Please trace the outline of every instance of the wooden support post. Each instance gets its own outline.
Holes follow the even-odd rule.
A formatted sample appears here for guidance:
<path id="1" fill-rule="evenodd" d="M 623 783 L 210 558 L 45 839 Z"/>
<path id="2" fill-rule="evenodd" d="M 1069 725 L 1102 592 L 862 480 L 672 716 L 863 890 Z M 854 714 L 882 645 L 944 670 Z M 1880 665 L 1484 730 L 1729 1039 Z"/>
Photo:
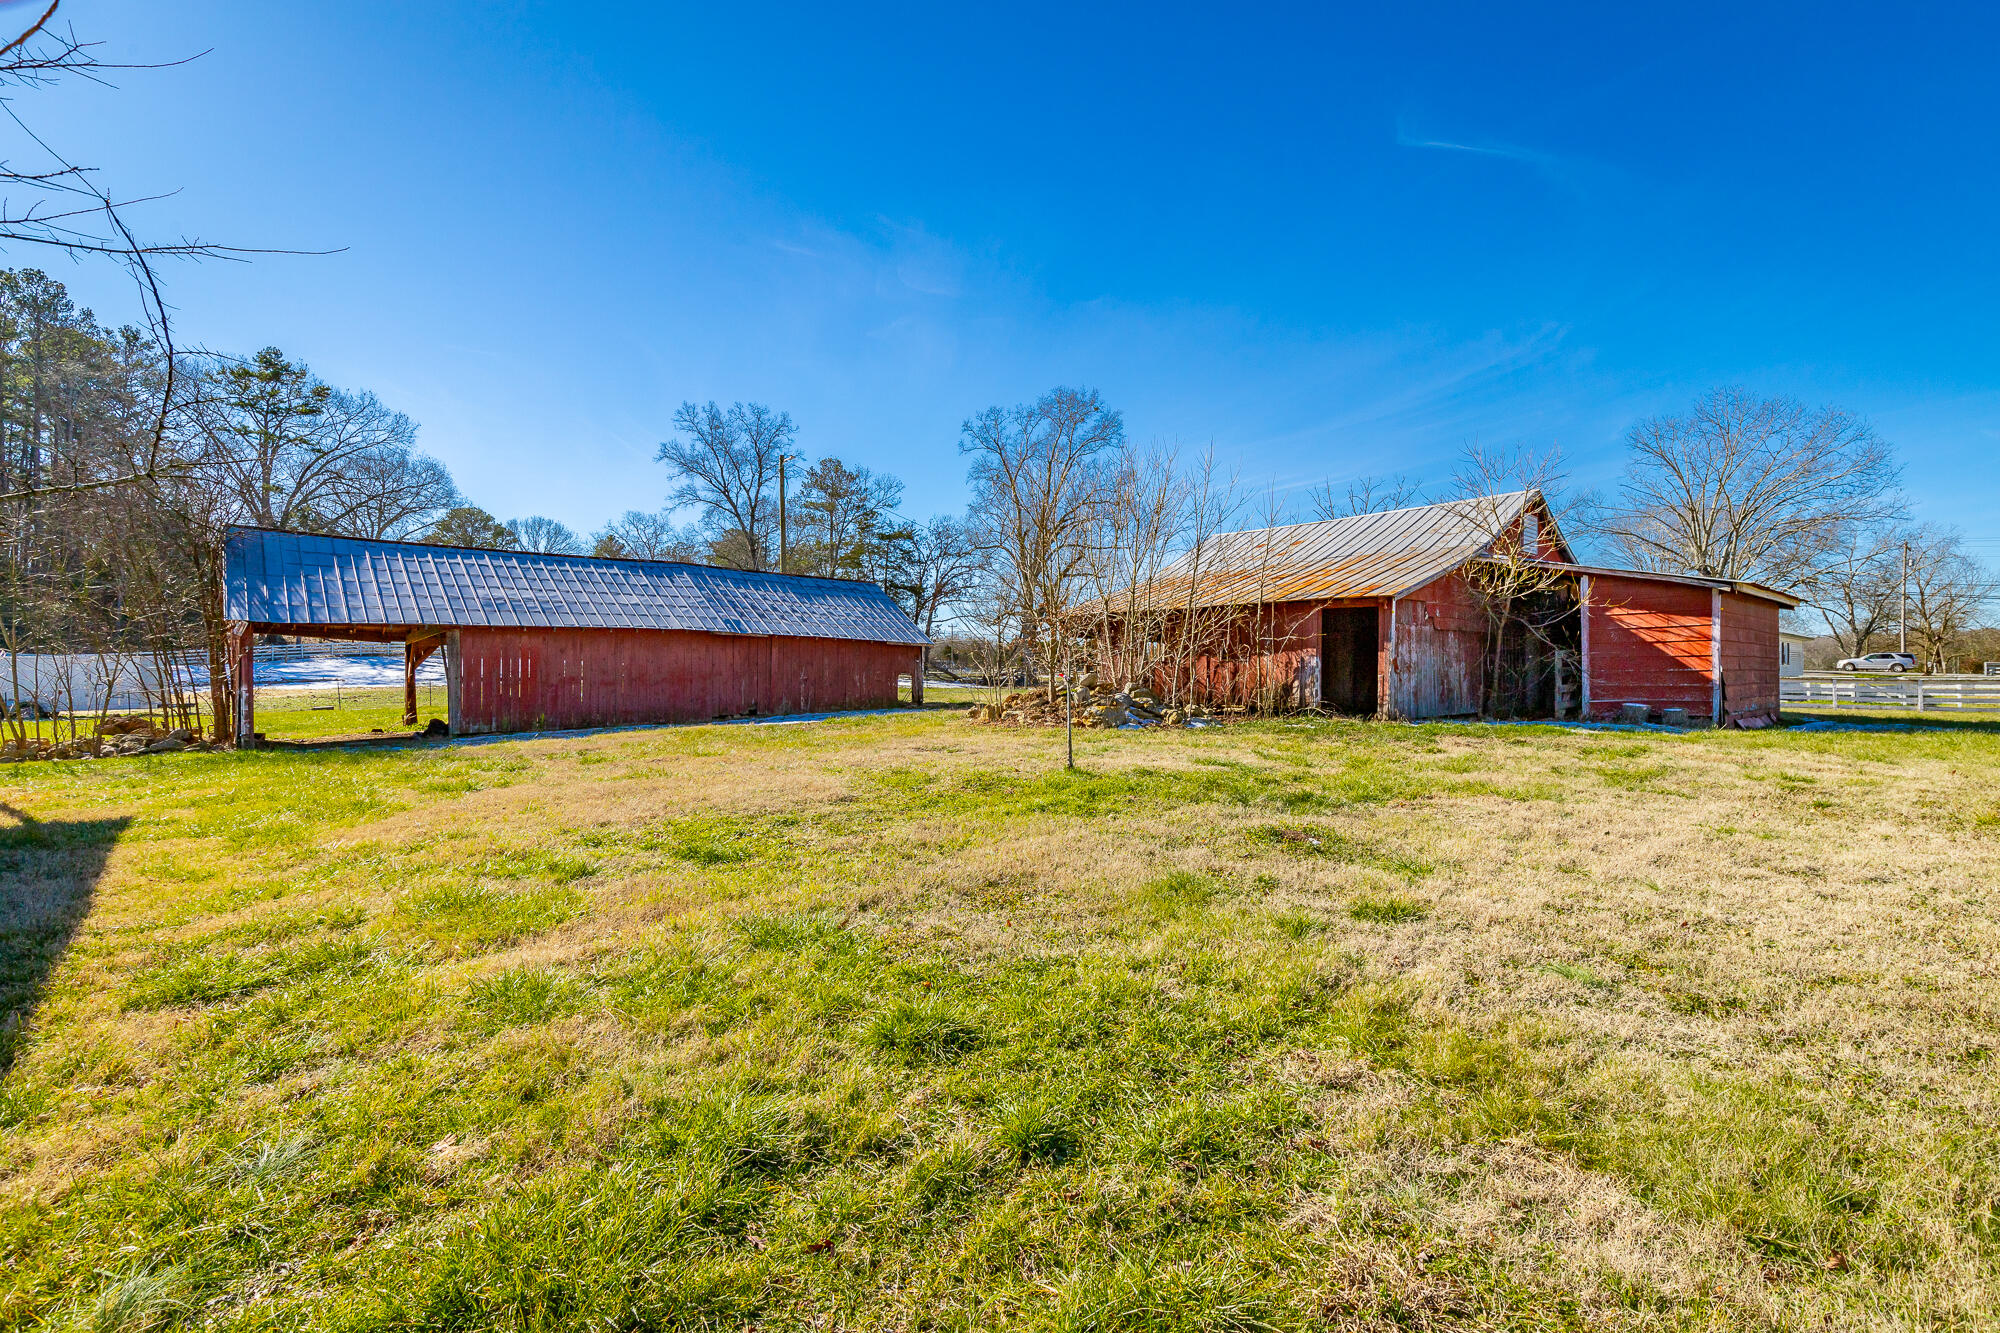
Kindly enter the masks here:
<path id="1" fill-rule="evenodd" d="M 1591 579 L 1589 575 L 1579 575 L 1580 650 L 1580 720 L 1589 721 L 1591 714 L 1590 684 L 1591 680 L 1591 648 L 1589 625 Z"/>
<path id="2" fill-rule="evenodd" d="M 1720 589 L 1711 589 L 1712 635 L 1711 671 L 1712 675 L 1712 714 L 1714 725 L 1720 728 L 1724 722 L 1724 685 L 1722 671 L 1722 595 Z"/>
<path id="3" fill-rule="evenodd" d="M 914 706 L 922 706 L 924 702 L 924 679 L 927 662 L 927 648 L 919 648 L 912 676 L 912 702 Z"/>
<path id="4" fill-rule="evenodd" d="M 417 721 L 416 673 L 418 662 L 418 645 L 414 642 L 407 642 L 405 646 L 403 695 L 404 703 L 402 722 L 404 726 L 414 726 Z"/>
<path id="5" fill-rule="evenodd" d="M 235 663 L 236 687 L 235 709 L 236 717 L 235 741 L 238 749 L 255 748 L 254 703 L 254 635 L 246 624 L 235 627 L 232 633 Z"/>
<path id="6" fill-rule="evenodd" d="M 1378 647 L 1381 657 L 1378 673 L 1377 696 L 1377 717 L 1392 719 L 1402 716 L 1396 705 L 1394 692 L 1397 684 L 1396 663 L 1398 598 L 1391 597 L 1386 605 L 1387 633 L 1383 636 L 1379 627 L 1381 622 L 1378 617 Z M 1326 670 L 1322 662 L 1322 674 Z"/>
<path id="7" fill-rule="evenodd" d="M 411 630 L 405 644 L 404 712 L 403 725 L 414 726 L 418 719 L 416 672 L 432 654 L 446 649 L 449 639 L 446 631 L 435 629 Z M 447 650 L 447 669 L 450 669 L 450 654 Z"/>
<path id="8" fill-rule="evenodd" d="M 464 735 L 461 706 L 463 662 L 460 631 L 453 629 L 446 633 L 444 645 L 446 676 L 447 704 L 447 721 L 451 736 Z"/>

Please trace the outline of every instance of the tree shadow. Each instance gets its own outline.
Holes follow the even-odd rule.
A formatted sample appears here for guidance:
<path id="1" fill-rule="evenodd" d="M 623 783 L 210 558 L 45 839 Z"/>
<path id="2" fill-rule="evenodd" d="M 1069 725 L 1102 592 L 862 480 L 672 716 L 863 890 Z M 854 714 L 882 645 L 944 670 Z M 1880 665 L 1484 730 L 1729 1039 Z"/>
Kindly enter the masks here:
<path id="1" fill-rule="evenodd" d="M 0 1075 L 12 1067 L 47 987 L 48 979 L 87 914 L 112 848 L 131 820 L 124 816 L 99 820 L 45 821 L 0 801 Z"/>

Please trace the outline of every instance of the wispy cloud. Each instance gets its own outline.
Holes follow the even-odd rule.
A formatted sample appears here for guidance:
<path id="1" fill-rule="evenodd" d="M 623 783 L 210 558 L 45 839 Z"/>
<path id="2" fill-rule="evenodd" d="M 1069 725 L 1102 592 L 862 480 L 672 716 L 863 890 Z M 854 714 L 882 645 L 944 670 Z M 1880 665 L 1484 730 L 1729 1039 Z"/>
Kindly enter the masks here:
<path id="1" fill-rule="evenodd" d="M 1396 138 L 1397 145 L 1405 147 L 1449 151 L 1517 161 L 1551 170 L 1560 164 L 1560 159 L 1552 153 L 1505 143 L 1467 143 L 1444 139 L 1419 136 L 1399 125 Z"/>
<path id="2" fill-rule="evenodd" d="M 1430 133 L 1416 124 L 1411 116 L 1398 118 L 1394 142 L 1400 147 L 1516 163 L 1532 170 L 1553 185 L 1576 194 L 1580 198 L 1596 197 L 1618 188 L 1621 177 L 1619 171 L 1585 157 L 1559 153 L 1522 144 L 1474 136 Z"/>

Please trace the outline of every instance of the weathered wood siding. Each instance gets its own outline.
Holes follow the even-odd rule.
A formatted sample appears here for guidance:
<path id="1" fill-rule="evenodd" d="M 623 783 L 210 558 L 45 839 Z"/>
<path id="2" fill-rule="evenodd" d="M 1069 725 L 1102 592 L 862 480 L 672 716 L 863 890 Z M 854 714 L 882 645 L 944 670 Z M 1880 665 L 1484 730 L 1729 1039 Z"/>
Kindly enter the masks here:
<path id="1" fill-rule="evenodd" d="M 1779 706 L 1779 607 L 1768 601 L 1735 593 L 1721 594 L 1721 656 L 1725 719 L 1730 720 L 1759 717 L 1775 720 Z"/>
<path id="2" fill-rule="evenodd" d="M 1586 608 L 1590 715 L 1598 718 L 1615 716 L 1624 703 L 1642 703 L 1653 710 L 1679 706 L 1700 717 L 1712 712 L 1714 642 L 1711 588 L 1605 575 L 1591 575 Z"/>
<path id="3" fill-rule="evenodd" d="M 661 722 L 701 721 L 749 714 L 764 716 L 894 705 L 898 698 L 898 676 L 917 669 L 917 648 L 848 640 L 722 635 L 669 630 L 463 628 L 456 637 L 454 731 L 471 734 Z"/>
<path id="4" fill-rule="evenodd" d="M 1320 652 L 1320 602 L 1283 602 L 1257 608 L 1254 617 L 1248 608 L 1219 627 L 1210 646 L 1196 654 L 1176 696 L 1217 705 L 1258 703 L 1272 695 L 1280 696 L 1287 707 L 1317 704 L 1318 660 Z M 1170 624 L 1165 631 L 1170 635 L 1177 630 Z"/>
<path id="5" fill-rule="evenodd" d="M 1394 710 L 1404 718 L 1419 719 L 1471 714 L 1478 711 L 1481 658 L 1488 640 L 1484 610 L 1463 576 L 1453 572 L 1396 601 L 1392 642 L 1385 610 L 1382 649 L 1387 685 L 1382 697 L 1393 700 Z"/>

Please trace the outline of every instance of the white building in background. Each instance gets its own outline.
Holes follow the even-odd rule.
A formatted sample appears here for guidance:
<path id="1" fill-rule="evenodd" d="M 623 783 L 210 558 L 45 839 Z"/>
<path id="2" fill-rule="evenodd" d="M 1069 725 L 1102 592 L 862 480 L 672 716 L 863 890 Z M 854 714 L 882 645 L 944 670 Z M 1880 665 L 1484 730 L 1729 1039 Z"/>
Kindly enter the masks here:
<path id="1" fill-rule="evenodd" d="M 1779 635 L 1779 674 L 1781 679 L 1800 677 L 1804 672 L 1805 653 L 1808 645 L 1812 643 L 1815 636 L 1782 630 Z"/>

